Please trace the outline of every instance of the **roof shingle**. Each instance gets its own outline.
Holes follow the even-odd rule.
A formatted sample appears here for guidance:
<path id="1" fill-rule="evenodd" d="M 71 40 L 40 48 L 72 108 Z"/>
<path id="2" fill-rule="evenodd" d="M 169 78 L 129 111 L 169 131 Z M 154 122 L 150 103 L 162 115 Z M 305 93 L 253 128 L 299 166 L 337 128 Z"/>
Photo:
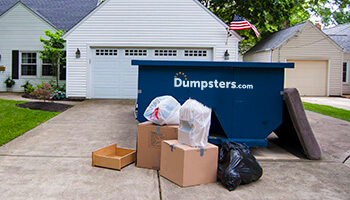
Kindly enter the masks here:
<path id="1" fill-rule="evenodd" d="M 96 8 L 98 0 L 0 0 L 0 16 L 15 4 L 20 1 L 24 4 L 34 12 L 54 26 L 59 30 L 69 31 L 72 27 L 82 19 L 95 8 Z"/>
<path id="2" fill-rule="evenodd" d="M 270 50 L 275 48 L 282 44 L 285 40 L 295 34 L 306 22 L 304 22 L 279 31 L 273 33 L 267 36 L 259 42 L 248 51 L 245 53 L 249 53 L 256 52 Z"/>
<path id="3" fill-rule="evenodd" d="M 340 46 L 344 49 L 345 52 L 349 52 L 350 54 L 350 23 L 346 23 L 346 24 L 339 25 L 331 28 L 324 29 L 323 31 Z"/>

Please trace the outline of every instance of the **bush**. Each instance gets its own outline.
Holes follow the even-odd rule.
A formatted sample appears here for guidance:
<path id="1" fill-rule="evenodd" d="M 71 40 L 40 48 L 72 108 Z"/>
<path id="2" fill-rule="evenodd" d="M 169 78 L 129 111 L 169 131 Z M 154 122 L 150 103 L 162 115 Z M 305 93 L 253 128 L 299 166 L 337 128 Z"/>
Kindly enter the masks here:
<path id="1" fill-rule="evenodd" d="M 63 91 L 55 90 L 51 95 L 52 99 L 57 100 L 63 99 L 66 98 L 66 93 Z"/>
<path id="2" fill-rule="evenodd" d="M 24 92 L 27 94 L 29 94 L 35 90 L 35 88 L 31 83 L 30 85 L 29 80 L 28 82 L 27 80 L 25 84 L 20 87 L 23 87 L 24 88 Z"/>
<path id="3" fill-rule="evenodd" d="M 31 86 L 32 91 L 28 92 L 31 93 L 29 94 L 35 96 L 40 99 L 49 100 L 58 100 L 66 98 L 65 85 L 65 83 L 63 86 L 59 86 L 53 85 L 54 83 L 55 82 L 51 81 L 48 83 L 42 82 L 39 86 L 38 84 L 36 90 L 31 84 L 27 83 L 21 87 L 23 87 L 27 84 L 28 89 L 29 91 Z"/>
<path id="4" fill-rule="evenodd" d="M 51 85 L 48 83 L 42 82 L 41 85 L 37 85 L 37 87 L 34 91 L 29 94 L 32 95 L 33 95 L 40 99 L 48 100 L 52 98 L 52 96 Z"/>

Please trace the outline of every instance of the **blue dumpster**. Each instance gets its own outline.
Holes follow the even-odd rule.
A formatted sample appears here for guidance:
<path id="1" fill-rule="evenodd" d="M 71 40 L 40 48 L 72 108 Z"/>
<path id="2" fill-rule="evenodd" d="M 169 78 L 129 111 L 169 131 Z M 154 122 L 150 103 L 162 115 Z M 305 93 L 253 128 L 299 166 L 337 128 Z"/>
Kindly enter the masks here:
<path id="1" fill-rule="evenodd" d="M 156 97 L 164 95 L 170 95 L 174 97 L 182 104 L 189 98 L 195 99 L 212 109 L 212 123 L 209 139 L 210 143 L 219 144 L 227 140 L 242 143 L 248 146 L 267 146 L 267 142 L 265 138 L 279 126 L 282 122 L 283 97 L 281 93 L 284 89 L 284 68 L 294 68 L 294 63 L 269 63 L 235 62 L 193 61 L 165 61 L 133 60 L 132 65 L 139 65 L 138 92 L 138 96 L 137 100 L 138 108 L 138 114 L 137 118 L 140 123 L 147 120 L 142 116 L 150 102 Z"/>

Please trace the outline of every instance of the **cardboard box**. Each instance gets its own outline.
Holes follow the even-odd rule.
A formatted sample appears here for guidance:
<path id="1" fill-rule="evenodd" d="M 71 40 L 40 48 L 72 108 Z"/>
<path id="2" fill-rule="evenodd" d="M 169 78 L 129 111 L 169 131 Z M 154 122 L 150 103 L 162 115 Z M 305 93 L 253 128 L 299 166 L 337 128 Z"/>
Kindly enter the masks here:
<path id="1" fill-rule="evenodd" d="M 136 166 L 139 167 L 152 169 L 159 170 L 160 166 L 160 162 L 161 142 L 164 140 L 168 140 L 177 139 L 178 129 L 178 125 L 165 125 L 161 126 L 154 124 L 151 122 L 143 122 L 138 125 L 137 149 L 137 157 Z"/>
<path id="2" fill-rule="evenodd" d="M 218 152 L 218 147 L 214 145 L 209 143 L 203 149 L 192 147 L 187 145 L 181 144 L 176 140 L 164 140 L 162 143 L 161 154 L 161 158 L 160 175 L 177 184 L 183 187 L 213 183 L 217 182 L 217 174 Z"/>
<path id="3" fill-rule="evenodd" d="M 120 170 L 121 168 L 134 162 L 135 162 L 136 158 L 136 150 L 135 150 L 124 148 L 117 147 L 117 143 L 112 145 L 108 146 L 98 150 L 92 152 L 92 166 L 97 166 Z"/>

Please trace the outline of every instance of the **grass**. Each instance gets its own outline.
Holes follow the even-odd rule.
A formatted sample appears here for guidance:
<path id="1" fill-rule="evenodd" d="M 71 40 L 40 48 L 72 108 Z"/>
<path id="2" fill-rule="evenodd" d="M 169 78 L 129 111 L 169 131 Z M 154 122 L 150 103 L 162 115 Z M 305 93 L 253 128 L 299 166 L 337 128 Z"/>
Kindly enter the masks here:
<path id="1" fill-rule="evenodd" d="M 330 106 L 315 104 L 304 102 L 303 101 L 304 108 L 307 110 L 311 111 L 325 115 L 340 119 L 350 122 L 350 111 L 348 110 L 337 108 Z"/>
<path id="2" fill-rule="evenodd" d="M 6 100 L 0 99 L 0 146 L 10 141 L 26 132 L 42 123 L 55 116 L 59 114 L 58 112 L 52 112 L 33 110 L 22 108 L 16 107 L 16 104 L 25 103 L 25 101 L 18 101 Z"/>

